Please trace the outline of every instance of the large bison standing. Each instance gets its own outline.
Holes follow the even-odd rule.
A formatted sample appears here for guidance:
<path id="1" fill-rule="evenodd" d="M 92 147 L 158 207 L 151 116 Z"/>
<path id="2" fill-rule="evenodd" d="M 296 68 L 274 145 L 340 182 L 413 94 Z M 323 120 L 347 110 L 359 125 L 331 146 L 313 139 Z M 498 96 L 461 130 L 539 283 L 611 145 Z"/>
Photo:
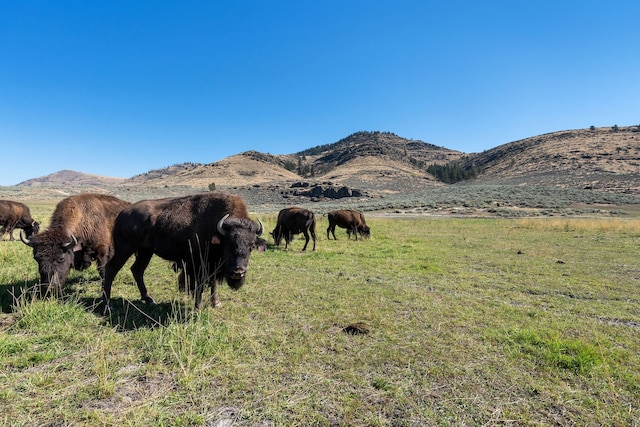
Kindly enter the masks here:
<path id="1" fill-rule="evenodd" d="M 39 223 L 32 218 L 28 206 L 22 203 L 8 200 L 0 200 L 0 240 L 1 240 L 5 232 L 9 234 L 10 241 L 14 241 L 13 231 L 16 228 L 22 229 L 28 237 L 39 232 Z"/>
<path id="2" fill-rule="evenodd" d="M 113 254 L 112 239 L 112 229 L 116 216 L 131 203 L 108 195 L 86 193 L 69 197 L 59 202 L 54 211 L 48 229 L 27 239 L 21 234 L 21 239 L 24 243 L 33 248 L 33 257 L 38 263 L 42 287 L 46 286 L 46 291 L 59 291 L 65 282 L 72 267 L 78 270 L 85 269 L 96 259 L 100 276 L 104 278 L 104 266 Z"/>
<path id="3" fill-rule="evenodd" d="M 278 216 L 276 228 L 271 233 L 276 245 L 280 245 L 282 238 L 285 240 L 285 250 L 293 239 L 293 235 L 303 233 L 306 241 L 302 251 L 305 251 L 310 239 L 309 233 L 313 240 L 313 250 L 316 250 L 316 237 L 315 228 L 316 222 L 314 213 L 307 209 L 296 207 L 281 209 Z"/>
<path id="4" fill-rule="evenodd" d="M 247 207 L 243 199 L 237 196 L 218 193 L 208 193 L 182 197 L 153 200 L 144 200 L 133 204 L 121 212 L 116 219 L 113 232 L 115 254 L 106 266 L 103 287 L 104 308 L 108 311 L 112 285 L 116 275 L 133 254 L 138 253 L 131 270 L 143 301 L 150 304 L 155 303 L 147 291 L 144 281 L 144 272 L 154 254 L 173 262 L 181 271 L 181 286 L 186 286 L 188 290 L 195 293 L 195 308 L 202 308 L 202 291 L 206 283 L 211 284 L 211 301 L 214 306 L 219 305 L 216 286 L 224 277 L 230 287 L 237 290 L 244 284 L 251 251 L 257 246 L 264 250 L 264 240 L 259 238 L 263 229 L 262 225 L 250 220 Z"/>
<path id="5" fill-rule="evenodd" d="M 335 227 L 337 226 L 342 228 L 346 228 L 349 240 L 352 232 L 354 235 L 357 241 L 359 233 L 364 239 L 370 237 L 370 229 L 366 224 L 364 216 L 361 212 L 353 210 L 335 210 L 337 211 L 332 211 L 327 214 L 329 225 L 327 229 L 327 239 L 330 239 L 329 234 L 333 235 L 334 240 L 336 239 L 335 232 Z"/>

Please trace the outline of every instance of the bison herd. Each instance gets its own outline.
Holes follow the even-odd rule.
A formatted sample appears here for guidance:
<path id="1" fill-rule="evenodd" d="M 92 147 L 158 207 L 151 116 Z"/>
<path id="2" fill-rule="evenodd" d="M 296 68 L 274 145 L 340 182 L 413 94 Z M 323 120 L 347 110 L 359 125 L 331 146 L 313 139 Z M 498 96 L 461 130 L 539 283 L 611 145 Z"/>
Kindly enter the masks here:
<path id="1" fill-rule="evenodd" d="M 102 297 L 105 313 L 109 311 L 112 284 L 117 274 L 131 257 L 135 257 L 131 270 L 142 301 L 148 304 L 155 303 L 147 290 L 144 280 L 144 272 L 154 254 L 173 263 L 174 269 L 179 273 L 178 282 L 179 288 L 194 296 L 196 308 L 202 308 L 202 292 L 207 284 L 211 290 L 210 302 L 214 306 L 220 305 L 216 287 L 224 280 L 233 289 L 237 290 L 244 285 L 251 251 L 264 251 L 267 242 L 261 237 L 264 230 L 262 222 L 250 220 L 247 205 L 240 196 L 213 192 L 181 197 L 139 201 L 133 204 L 108 195 L 87 193 L 68 197 L 58 203 L 50 219 L 49 228 L 39 233 L 39 223 L 32 218 L 29 209 L 24 203 L 0 199 L 0 239 L 6 231 L 12 241 L 14 228 L 21 228 L 20 239 L 33 250 L 33 257 L 38 264 L 41 293 L 56 294 L 60 292 L 72 268 L 76 270 L 87 269 L 95 260 L 102 282 Z M 312 238 L 312 251 L 316 249 L 316 215 L 310 210 L 298 207 L 288 207 L 279 212 L 274 230 L 270 233 L 277 247 L 284 238 L 286 250 L 297 233 L 305 236 L 304 252 Z M 354 239 L 371 237 L 363 213 L 352 210 L 335 210 L 328 213 L 327 239 L 335 238 L 335 227 L 345 228 L 349 239 L 353 233 Z"/>

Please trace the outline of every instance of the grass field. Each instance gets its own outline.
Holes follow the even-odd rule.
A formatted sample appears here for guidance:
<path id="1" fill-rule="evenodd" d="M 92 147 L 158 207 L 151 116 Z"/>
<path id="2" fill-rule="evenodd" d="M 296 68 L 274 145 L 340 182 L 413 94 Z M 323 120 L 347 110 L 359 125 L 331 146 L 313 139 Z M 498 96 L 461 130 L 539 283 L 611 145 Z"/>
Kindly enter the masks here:
<path id="1" fill-rule="evenodd" d="M 373 237 L 367 241 L 348 241 L 342 229 L 337 241 L 325 239 L 326 220 L 319 220 L 317 251 L 300 253 L 303 241 L 296 239 L 289 251 L 273 247 L 252 256 L 247 284 L 237 292 L 225 286 L 219 291 L 223 306 L 194 312 L 192 300 L 178 293 L 175 274 L 167 262 L 155 258 L 146 274 L 148 288 L 158 304 L 150 308 L 140 303 L 128 269 L 123 269 L 114 282 L 112 315 L 105 318 L 93 309 L 101 290 L 96 268 L 72 274 L 63 299 L 34 300 L 28 291 L 37 281 L 37 267 L 28 247 L 19 242 L 0 242 L 0 408 L 0 424 L 9 426 L 36 425 L 176 426 L 283 425 L 405 426 L 414 425 L 640 425 L 640 221 L 633 219 L 517 219 L 391 218 L 369 217 Z M 269 231 L 275 226 L 275 214 L 261 217 Z M 360 322 L 359 333 L 347 333 L 344 328 Z"/>

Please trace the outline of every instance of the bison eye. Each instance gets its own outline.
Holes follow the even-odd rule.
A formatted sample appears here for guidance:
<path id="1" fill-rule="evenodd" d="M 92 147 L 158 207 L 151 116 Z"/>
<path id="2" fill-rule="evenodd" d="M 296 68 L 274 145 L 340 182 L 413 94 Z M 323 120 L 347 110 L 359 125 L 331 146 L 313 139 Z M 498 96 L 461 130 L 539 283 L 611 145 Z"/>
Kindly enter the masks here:
<path id="1" fill-rule="evenodd" d="M 55 261 L 59 263 L 63 263 L 65 259 L 63 258 L 65 257 L 60 257 Z"/>

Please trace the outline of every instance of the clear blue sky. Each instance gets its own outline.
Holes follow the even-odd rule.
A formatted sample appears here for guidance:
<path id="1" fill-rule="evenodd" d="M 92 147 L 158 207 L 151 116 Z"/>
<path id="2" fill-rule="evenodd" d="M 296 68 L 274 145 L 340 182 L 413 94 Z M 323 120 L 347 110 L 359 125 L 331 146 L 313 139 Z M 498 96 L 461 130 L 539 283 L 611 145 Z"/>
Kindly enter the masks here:
<path id="1" fill-rule="evenodd" d="M 61 1 L 0 0 L 0 185 L 10 185 L 65 169 L 124 178 L 181 162 L 209 163 L 249 149 L 281 155 L 337 141 L 356 131 L 385 131 L 466 152 L 479 152 L 515 140 L 564 129 L 640 124 L 640 2 L 636 0 L 446 1 L 413 0 L 235 1 L 131 1 L 127 0 Z"/>

